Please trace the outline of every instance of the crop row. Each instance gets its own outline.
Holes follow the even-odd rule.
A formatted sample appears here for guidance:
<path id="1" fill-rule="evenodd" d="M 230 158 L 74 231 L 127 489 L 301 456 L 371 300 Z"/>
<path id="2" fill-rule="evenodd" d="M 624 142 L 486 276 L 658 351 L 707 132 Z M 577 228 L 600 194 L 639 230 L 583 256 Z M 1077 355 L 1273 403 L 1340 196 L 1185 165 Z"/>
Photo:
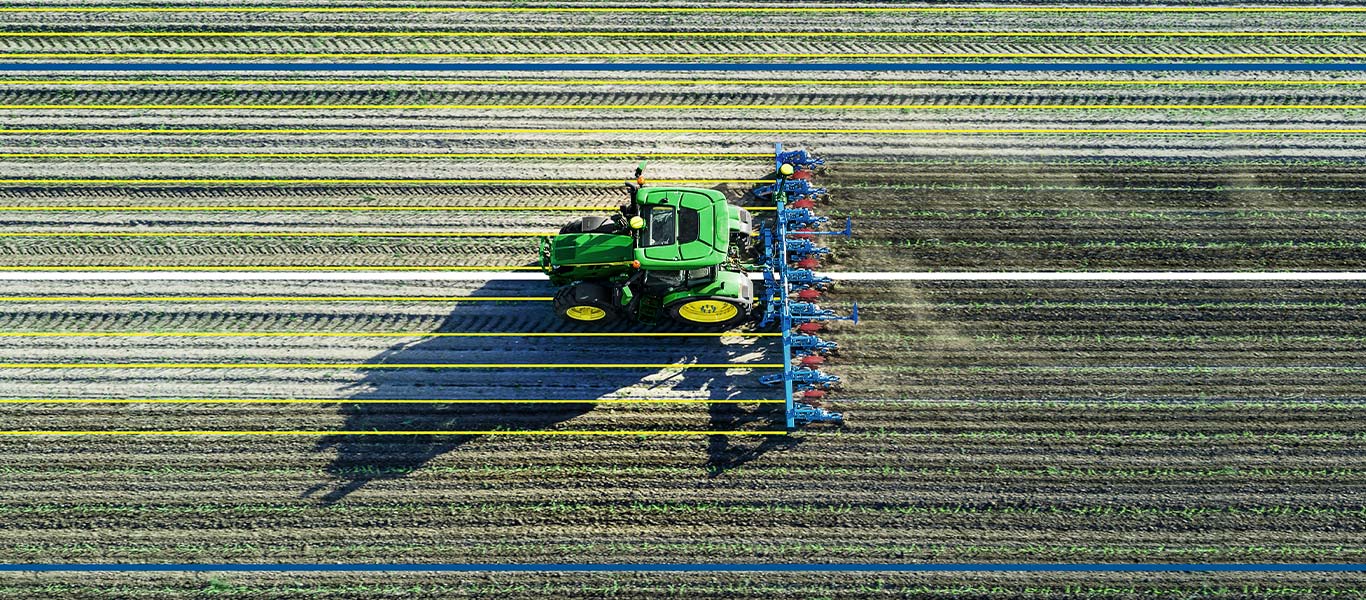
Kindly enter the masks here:
<path id="1" fill-rule="evenodd" d="M 1025 468 L 1009 465 L 933 466 L 927 461 L 926 466 L 915 467 L 795 466 L 754 467 L 746 466 L 730 469 L 731 475 L 765 479 L 799 477 L 813 481 L 840 480 L 855 478 L 869 480 L 916 477 L 941 479 L 946 476 L 1000 477 L 1067 480 L 1175 480 L 1204 481 L 1241 478 L 1281 481 L 1314 481 L 1324 479 L 1363 479 L 1363 470 L 1326 462 L 1322 468 L 1285 468 L 1262 466 L 1189 467 L 1181 466 L 1139 467 L 1114 467 L 1092 466 Z M 629 477 L 658 481 L 679 477 L 693 477 L 710 473 L 704 467 L 606 465 L 584 466 L 514 466 L 492 465 L 463 467 L 433 466 L 419 469 L 409 465 L 356 465 L 332 470 L 340 476 L 402 476 L 419 479 L 502 481 L 521 481 L 546 478 Z M 240 480 L 255 477 L 278 477 L 282 479 L 302 479 L 316 473 L 315 469 L 293 466 L 265 467 L 261 468 L 156 466 L 117 468 L 58 466 L 48 467 L 26 466 L 22 467 L 0 467 L 0 473 L 16 481 L 39 481 L 55 477 L 79 475 L 113 478 L 146 478 L 170 476 L 207 480 Z M 1203 513 L 1210 509 L 1188 509 Z M 1302 509 L 1310 513 L 1323 510 Z"/>
<path id="2" fill-rule="evenodd" d="M 1216 35 L 1175 37 L 1147 36 L 1115 37 L 1051 36 L 1045 37 L 1000 33 L 989 37 L 937 36 L 911 37 L 882 36 L 872 33 L 852 38 L 816 34 L 776 39 L 759 31 L 755 35 L 707 36 L 696 31 L 689 36 L 671 36 L 666 33 L 647 36 L 607 33 L 592 36 L 518 35 L 446 36 L 436 35 L 371 36 L 337 35 L 327 36 L 291 35 L 253 36 L 251 31 L 234 36 L 102 37 L 8 37 L 0 41 L 0 52 L 22 54 L 78 53 L 124 53 L 243 53 L 280 54 L 295 53 L 376 54 L 436 53 L 528 55 L 585 54 L 605 57 L 659 54 L 718 56 L 758 55 L 815 58 L 865 54 L 940 56 L 956 57 L 965 54 L 983 54 L 993 58 L 1014 54 L 1130 54 L 1139 59 L 1152 54 L 1361 54 L 1364 47 L 1358 35 L 1285 37 L 1274 34 L 1233 37 Z"/>
<path id="3" fill-rule="evenodd" d="M 904 105 L 953 106 L 1030 106 L 1115 104 L 1142 105 L 1197 105 L 1214 104 L 1251 105 L 1360 104 L 1363 92 L 1358 86 L 1271 88 L 1235 86 L 1188 86 L 1169 88 L 1114 89 L 1079 86 L 1004 86 L 1004 90 L 978 86 L 875 86 L 871 89 L 816 88 L 796 86 L 727 86 L 721 89 L 619 87 L 615 89 L 556 87 L 552 89 L 524 89 L 511 80 L 506 86 L 488 85 L 390 89 L 244 86 L 240 89 L 221 89 L 217 86 L 140 87 L 130 90 L 41 85 L 0 88 L 0 101 L 13 106 L 57 104 L 74 107 L 106 105 L 140 106 L 150 104 L 179 105 L 378 105 L 541 105 L 579 104 L 587 107 L 608 104 L 635 106 L 708 104 L 721 108 L 731 105 L 786 106 L 797 105 L 845 105 L 898 108 Z"/>
<path id="4" fill-rule="evenodd" d="M 803 574 L 701 573 L 595 573 L 553 574 L 537 573 L 387 574 L 382 582 L 363 574 L 289 574 L 138 574 L 136 578 L 125 574 L 48 574 L 0 579 L 0 598 L 28 598 L 47 593 L 75 600 L 132 596 L 170 599 L 212 597 L 255 599 L 299 597 L 327 597 L 341 600 L 420 597 L 437 599 L 497 596 L 511 600 L 539 598 L 672 598 L 721 597 L 741 600 L 778 597 L 874 599 L 892 596 L 904 598 L 1077 598 L 1114 599 L 1176 597 L 1194 600 L 1239 599 L 1253 600 L 1292 597 L 1361 598 L 1366 591 L 1346 574 L 1217 574 L 1171 573 L 1160 574 L 896 573 Z"/>

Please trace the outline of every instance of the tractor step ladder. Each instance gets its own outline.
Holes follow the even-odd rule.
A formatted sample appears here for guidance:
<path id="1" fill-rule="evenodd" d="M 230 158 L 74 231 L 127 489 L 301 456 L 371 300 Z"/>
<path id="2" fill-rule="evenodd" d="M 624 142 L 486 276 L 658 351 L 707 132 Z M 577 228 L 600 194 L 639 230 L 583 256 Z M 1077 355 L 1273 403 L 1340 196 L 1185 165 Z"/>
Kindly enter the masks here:
<path id="1" fill-rule="evenodd" d="M 849 316 L 841 316 L 812 302 L 833 285 L 833 279 L 816 274 L 813 270 L 830 250 L 817 244 L 819 236 L 852 236 L 852 220 L 847 218 L 842 231 L 814 231 L 815 227 L 824 225 L 829 219 L 814 213 L 815 202 L 827 192 L 810 184 L 813 169 L 824 164 L 824 160 L 810 156 L 805 150 L 784 151 L 782 144 L 775 144 L 776 182 L 755 188 L 754 193 L 759 198 L 773 197 L 775 221 L 762 227 L 764 282 L 763 300 L 764 312 L 759 323 L 760 328 L 775 325 L 781 330 L 784 368 L 782 374 L 760 377 L 761 383 L 784 387 L 786 402 L 786 425 L 789 431 L 802 425 L 821 422 L 843 424 L 843 414 L 824 409 L 820 400 L 840 381 L 839 377 L 820 372 L 824 356 L 838 347 L 836 343 L 824 340 L 816 335 L 829 321 L 858 321 L 858 306 L 854 305 Z"/>

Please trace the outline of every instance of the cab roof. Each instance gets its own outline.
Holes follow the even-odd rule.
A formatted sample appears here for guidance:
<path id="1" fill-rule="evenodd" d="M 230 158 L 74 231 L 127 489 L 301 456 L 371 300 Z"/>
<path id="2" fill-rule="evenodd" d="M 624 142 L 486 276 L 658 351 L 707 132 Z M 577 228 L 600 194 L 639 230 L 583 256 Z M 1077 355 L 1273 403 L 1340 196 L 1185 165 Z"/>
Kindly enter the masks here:
<path id="1" fill-rule="evenodd" d="M 664 205 L 702 210 L 718 203 L 725 203 L 725 196 L 717 191 L 708 189 L 677 187 L 645 187 L 637 192 L 636 199 L 637 204 L 644 205 Z"/>

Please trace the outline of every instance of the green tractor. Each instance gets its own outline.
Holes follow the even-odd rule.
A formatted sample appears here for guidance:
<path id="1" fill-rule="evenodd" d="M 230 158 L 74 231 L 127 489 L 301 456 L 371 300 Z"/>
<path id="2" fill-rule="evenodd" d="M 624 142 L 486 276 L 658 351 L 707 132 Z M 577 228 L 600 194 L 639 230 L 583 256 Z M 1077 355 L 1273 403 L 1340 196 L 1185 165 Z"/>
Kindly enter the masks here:
<path id="1" fill-rule="evenodd" d="M 729 204 L 719 191 L 698 188 L 644 186 L 643 162 L 636 172 L 636 181 L 627 183 L 630 201 L 612 216 L 587 216 L 565 225 L 556 236 L 540 239 L 541 268 L 558 289 L 553 306 L 561 317 L 572 322 L 605 324 L 616 321 L 656 322 L 662 317 L 686 325 L 725 330 L 752 321 L 755 307 L 754 289 L 744 266 L 754 248 L 752 218 L 746 209 Z"/>

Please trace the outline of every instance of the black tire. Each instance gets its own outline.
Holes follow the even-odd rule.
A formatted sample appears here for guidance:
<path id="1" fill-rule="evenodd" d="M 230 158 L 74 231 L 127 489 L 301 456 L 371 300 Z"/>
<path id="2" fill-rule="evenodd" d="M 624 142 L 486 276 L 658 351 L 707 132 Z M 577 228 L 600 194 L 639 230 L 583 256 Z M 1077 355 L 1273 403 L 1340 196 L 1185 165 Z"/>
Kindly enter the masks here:
<path id="1" fill-rule="evenodd" d="M 596 323 L 600 324 L 615 322 L 621 318 L 621 311 L 612 301 L 612 294 L 607 287 L 594 283 L 584 282 L 560 289 L 555 295 L 553 303 L 555 311 L 562 319 L 574 323 Z M 595 311 L 584 309 L 595 309 L 602 312 L 600 317 L 591 318 Z"/>
<path id="2" fill-rule="evenodd" d="M 665 307 L 664 311 L 674 322 L 687 326 L 721 330 L 733 329 L 752 320 L 751 311 L 752 306 L 737 298 L 715 297 L 700 296 L 688 298 L 674 302 Z M 687 317 L 687 305 L 698 301 L 706 301 L 724 303 L 734 308 L 736 314 L 732 317 L 718 322 L 703 322 Z"/>
<path id="3" fill-rule="evenodd" d="M 618 229 L 615 222 L 609 217 L 587 216 L 570 222 L 560 229 L 560 234 L 595 233 L 612 233 Z"/>

